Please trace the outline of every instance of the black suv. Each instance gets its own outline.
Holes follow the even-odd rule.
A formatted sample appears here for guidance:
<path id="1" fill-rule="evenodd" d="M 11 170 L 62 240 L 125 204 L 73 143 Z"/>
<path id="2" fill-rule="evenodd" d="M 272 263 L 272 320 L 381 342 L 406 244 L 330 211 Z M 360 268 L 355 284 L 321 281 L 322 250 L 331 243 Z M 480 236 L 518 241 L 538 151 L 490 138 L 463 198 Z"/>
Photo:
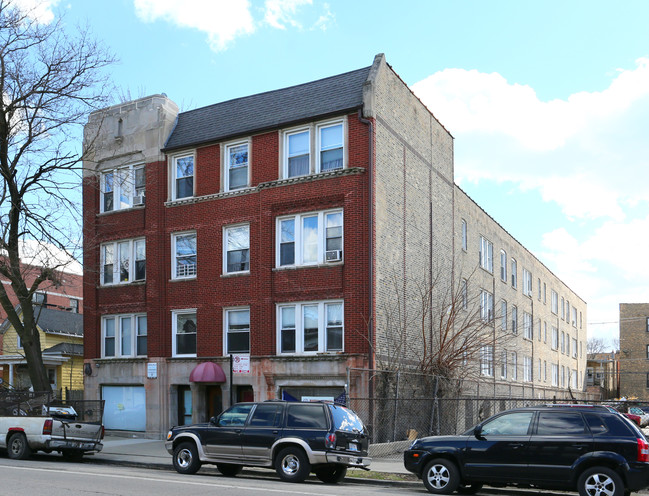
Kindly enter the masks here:
<path id="1" fill-rule="evenodd" d="M 405 467 L 422 479 L 429 492 L 436 494 L 449 494 L 455 491 L 466 494 L 477 492 L 485 484 L 497 486 L 512 485 L 529 486 L 550 489 L 577 490 L 581 496 L 622 496 L 649 486 L 649 445 L 642 431 L 622 416 L 599 406 L 577 406 L 570 407 L 542 406 L 520 408 L 499 413 L 461 435 L 428 437 L 415 440 L 404 454 Z"/>
<path id="2" fill-rule="evenodd" d="M 372 460 L 368 457 L 368 438 L 366 428 L 358 416 L 346 407 L 326 402 L 301 403 L 297 402 L 268 401 L 260 403 L 238 403 L 214 418 L 208 423 L 174 427 L 168 433 L 165 447 L 173 457 L 174 468 L 180 473 L 191 474 L 197 472 L 203 463 L 215 464 L 222 475 L 233 476 L 239 473 L 243 466 L 252 466 L 274 468 L 281 479 L 290 482 L 302 482 L 312 470 L 320 480 L 327 483 L 335 483 L 344 479 L 348 466 L 366 468 Z"/>

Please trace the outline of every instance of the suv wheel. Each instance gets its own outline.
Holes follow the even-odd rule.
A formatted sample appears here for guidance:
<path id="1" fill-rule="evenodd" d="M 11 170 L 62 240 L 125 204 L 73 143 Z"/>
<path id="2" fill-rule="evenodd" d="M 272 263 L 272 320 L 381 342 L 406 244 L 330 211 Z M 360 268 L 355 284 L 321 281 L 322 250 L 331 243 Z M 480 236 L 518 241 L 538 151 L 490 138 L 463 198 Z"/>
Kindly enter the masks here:
<path id="1" fill-rule="evenodd" d="M 298 447 L 287 447 L 280 451 L 275 461 L 275 468 L 278 475 L 283 481 L 290 482 L 302 482 L 307 478 L 310 472 L 310 464 L 303 450 Z"/>
<path id="2" fill-rule="evenodd" d="M 432 460 L 426 465 L 422 474 L 423 483 L 428 491 L 434 494 L 451 494 L 458 488 L 460 481 L 459 476 L 459 472 L 455 464 L 449 460 L 440 458 Z"/>
<path id="3" fill-rule="evenodd" d="M 604 467 L 593 467 L 583 472 L 580 476 L 578 482 L 578 489 L 580 496 L 623 496 L 625 493 L 624 484 L 620 476 L 614 470 Z"/>
<path id="4" fill-rule="evenodd" d="M 330 465 L 323 467 L 319 468 L 314 471 L 317 478 L 321 481 L 325 483 L 332 484 L 340 482 L 345 478 L 347 471 L 347 467 L 343 465 Z"/>
<path id="5" fill-rule="evenodd" d="M 174 450 L 173 457 L 173 465 L 177 472 L 184 474 L 194 474 L 200 469 L 201 463 L 196 446 L 193 442 L 189 441 L 180 443 Z"/>

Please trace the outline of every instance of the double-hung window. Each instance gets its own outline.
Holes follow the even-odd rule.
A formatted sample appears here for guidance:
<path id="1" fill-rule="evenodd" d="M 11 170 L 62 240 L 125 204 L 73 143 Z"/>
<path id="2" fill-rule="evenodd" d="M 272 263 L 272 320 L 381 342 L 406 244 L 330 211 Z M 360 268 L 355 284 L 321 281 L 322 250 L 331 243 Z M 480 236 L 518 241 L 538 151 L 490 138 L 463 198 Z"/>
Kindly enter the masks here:
<path id="1" fill-rule="evenodd" d="M 145 280 L 146 276 L 146 257 L 145 240 L 143 238 L 131 240 L 123 240 L 101 244 L 101 262 L 102 266 L 101 281 L 101 285 L 127 284 L 132 282 Z"/>
<path id="2" fill-rule="evenodd" d="M 553 290 L 551 290 L 551 312 L 556 315 L 558 315 L 558 293 Z"/>
<path id="3" fill-rule="evenodd" d="M 517 263 L 516 259 L 512 258 L 511 261 L 511 283 L 512 287 L 516 289 L 517 287 Z"/>
<path id="4" fill-rule="evenodd" d="M 174 233 L 172 236 L 172 279 L 178 279 L 195 277 L 197 274 L 197 237 L 195 232 L 189 232 L 187 233 Z"/>
<path id="5" fill-rule="evenodd" d="M 532 357 L 526 356 L 524 357 L 523 368 L 523 380 L 526 382 L 532 382 L 533 376 L 533 366 Z"/>
<path id="6" fill-rule="evenodd" d="M 285 176 L 288 178 L 292 177 L 308 175 L 310 172 L 310 129 L 296 131 L 298 132 L 287 133 L 285 142 L 287 159 L 286 164 Z"/>
<path id="7" fill-rule="evenodd" d="M 493 346 L 487 345 L 481 347 L 480 352 L 480 371 L 481 375 L 486 376 L 492 377 L 494 373 L 494 350 Z"/>
<path id="8" fill-rule="evenodd" d="M 341 121 L 337 123 L 318 125 L 318 152 L 317 171 L 320 172 L 342 169 L 344 164 L 343 135 L 343 125 Z"/>
<path id="9" fill-rule="evenodd" d="M 197 326 L 197 318 L 196 309 L 187 309 L 185 310 L 178 310 L 172 311 L 172 350 L 173 356 L 186 356 L 191 357 L 196 356 Z"/>
<path id="10" fill-rule="evenodd" d="M 524 294 L 531 297 L 532 295 L 532 276 L 531 272 L 524 268 L 523 269 L 522 273 L 523 275 L 523 294 Z"/>
<path id="11" fill-rule="evenodd" d="M 572 354 L 573 358 L 577 358 L 577 340 L 578 339 L 574 338 L 572 340 Z"/>
<path id="12" fill-rule="evenodd" d="M 462 238 L 461 243 L 462 241 L 462 247 L 463 251 L 467 252 L 468 243 L 467 224 L 466 220 L 462 219 L 461 232 Z"/>
<path id="13" fill-rule="evenodd" d="M 482 290 L 481 295 L 481 317 L 483 321 L 488 322 L 492 322 L 494 315 L 494 308 L 493 295 L 489 292 L 485 290 Z"/>
<path id="14" fill-rule="evenodd" d="M 511 357 L 511 376 L 512 380 L 516 381 L 517 379 L 517 354 L 516 352 L 512 352 Z"/>
<path id="15" fill-rule="evenodd" d="M 558 350 L 559 346 L 559 337 L 558 330 L 559 329 L 554 326 L 553 325 L 551 329 L 552 335 L 552 339 L 551 346 L 552 350 Z"/>
<path id="16" fill-rule="evenodd" d="M 143 356 L 147 356 L 147 318 L 145 314 L 123 314 L 106 316 L 102 317 L 102 357 L 107 358 L 113 358 Z"/>
<path id="17" fill-rule="evenodd" d="M 225 320 L 224 326 L 226 330 L 226 339 L 224 349 L 226 354 L 235 353 L 250 353 L 250 308 L 237 308 L 235 309 L 226 309 L 224 314 Z"/>
<path id="18" fill-rule="evenodd" d="M 248 186 L 249 156 L 249 142 L 240 143 L 226 145 L 225 150 L 225 161 L 227 170 L 225 176 L 225 191 L 230 191 L 246 187 Z"/>
<path id="19" fill-rule="evenodd" d="M 488 240 L 481 235 L 480 242 L 480 266 L 484 269 L 490 272 L 493 272 L 493 244 Z"/>
<path id="20" fill-rule="evenodd" d="M 100 206 L 100 212 L 107 212 L 124 209 L 131 208 L 135 205 L 140 205 L 144 203 L 145 187 L 145 170 L 143 164 L 136 164 L 104 171 L 101 175 L 100 182 L 101 199 Z"/>
<path id="21" fill-rule="evenodd" d="M 312 265 L 328 262 L 342 261 L 343 235 L 343 210 L 332 210 L 334 211 L 317 212 L 277 218 L 276 267 L 289 266 Z"/>
<path id="22" fill-rule="evenodd" d="M 172 186 L 172 199 L 174 200 L 191 197 L 194 195 L 194 154 L 178 156 L 172 158 L 172 175 L 173 179 Z"/>
<path id="23" fill-rule="evenodd" d="M 279 354 L 305 354 L 323 352 L 334 352 L 343 351 L 344 345 L 344 326 L 343 303 L 339 301 L 325 301 L 321 302 L 309 302 L 293 304 L 278 304 L 277 347 Z"/>
<path id="24" fill-rule="evenodd" d="M 507 281 L 507 255 L 505 251 L 501 249 L 500 254 L 500 276 L 502 281 L 506 283 Z"/>
<path id="25" fill-rule="evenodd" d="M 250 243 L 249 234 L 250 230 L 248 225 L 240 225 L 224 228 L 224 248 L 225 252 L 223 257 L 224 263 L 224 273 L 248 272 L 250 269 L 249 262 L 250 264 L 249 251 Z"/>
<path id="26" fill-rule="evenodd" d="M 524 335 L 524 339 L 525 338 L 532 340 L 533 338 L 533 322 L 532 315 L 526 312 L 523 312 Z"/>
<path id="27" fill-rule="evenodd" d="M 518 328 L 517 311 L 517 307 L 512 305 L 511 313 L 512 321 L 512 333 L 514 334 L 518 334 Z"/>
<path id="28" fill-rule="evenodd" d="M 506 380 L 507 376 L 507 351 L 503 350 L 501 353 L 501 365 L 500 363 L 501 369 L 501 378 Z"/>

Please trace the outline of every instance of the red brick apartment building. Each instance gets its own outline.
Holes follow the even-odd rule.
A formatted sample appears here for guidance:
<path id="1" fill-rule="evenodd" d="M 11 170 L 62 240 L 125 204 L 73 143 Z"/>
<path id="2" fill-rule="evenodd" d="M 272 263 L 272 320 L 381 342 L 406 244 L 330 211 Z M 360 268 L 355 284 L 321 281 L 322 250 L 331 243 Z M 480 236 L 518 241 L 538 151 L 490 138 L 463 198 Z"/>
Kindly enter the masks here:
<path id="1" fill-rule="evenodd" d="M 150 437 L 162 437 L 171 425 L 206 420 L 233 401 L 293 397 L 299 399 L 338 397 L 348 387 L 358 397 L 368 396 L 368 384 L 347 374 L 349 369 L 369 369 L 420 344 L 418 334 L 402 335 L 392 324 L 396 310 L 407 312 L 411 301 L 407 296 L 440 273 L 447 284 L 452 280 L 456 246 L 463 242 L 454 227 L 453 138 L 400 79 L 380 53 L 369 67 L 295 86 L 227 101 L 183 113 L 166 95 L 154 95 L 90 114 L 85 139 L 92 153 L 84 168 L 84 318 L 87 397 L 106 399 L 105 427 L 145 432 Z M 249 359 L 249 372 L 230 375 L 230 354 Z M 478 261 L 476 244 L 471 267 Z"/>

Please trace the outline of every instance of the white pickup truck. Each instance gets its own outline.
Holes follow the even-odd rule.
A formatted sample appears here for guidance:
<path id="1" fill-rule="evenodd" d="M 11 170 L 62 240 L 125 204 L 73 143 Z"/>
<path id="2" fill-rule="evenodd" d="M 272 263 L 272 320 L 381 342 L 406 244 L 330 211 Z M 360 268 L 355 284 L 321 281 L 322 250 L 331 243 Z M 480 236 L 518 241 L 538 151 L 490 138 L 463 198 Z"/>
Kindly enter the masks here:
<path id="1" fill-rule="evenodd" d="M 104 430 L 101 420 L 102 402 L 92 402 L 93 406 L 78 414 L 73 406 L 59 402 L 55 404 L 40 402 L 43 398 L 31 393 L 31 399 L 17 398 L 15 394 L 4 394 L 0 391 L 0 448 L 7 450 L 9 458 L 18 459 L 27 458 L 32 452 L 41 451 L 48 453 L 55 451 L 72 460 L 80 460 L 85 453 L 95 453 L 101 451 Z M 99 421 L 81 422 L 76 420 L 81 417 L 97 419 Z M 75 402 L 78 409 L 80 404 L 89 402 Z M 35 402 L 42 403 L 37 407 L 33 406 Z"/>

